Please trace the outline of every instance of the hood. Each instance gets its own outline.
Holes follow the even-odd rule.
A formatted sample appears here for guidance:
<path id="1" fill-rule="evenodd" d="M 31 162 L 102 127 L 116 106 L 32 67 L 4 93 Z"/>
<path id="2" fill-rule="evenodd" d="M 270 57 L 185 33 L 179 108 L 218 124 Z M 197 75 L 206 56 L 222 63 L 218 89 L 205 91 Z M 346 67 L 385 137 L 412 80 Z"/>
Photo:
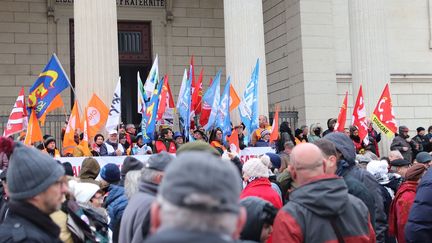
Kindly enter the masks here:
<path id="1" fill-rule="evenodd" d="M 277 213 L 277 209 L 270 203 L 264 200 L 257 197 L 248 197 L 240 201 L 240 205 L 244 207 L 247 212 L 247 220 L 245 225 L 242 231 L 240 236 L 241 240 L 247 240 L 256 242 L 260 242 L 261 232 L 263 227 L 265 223 L 268 224 L 273 224 L 273 221 Z"/>
<path id="2" fill-rule="evenodd" d="M 99 186 L 96 185 L 92 183 L 81 183 L 77 182 L 74 180 L 70 180 L 68 184 L 69 186 L 69 190 L 73 195 L 78 203 L 84 204 L 89 202 L 91 198 L 95 195 L 98 190 L 100 190 Z"/>
<path id="3" fill-rule="evenodd" d="M 316 214 L 325 217 L 338 215 L 344 212 L 349 199 L 348 196 L 348 190 L 343 178 L 340 178 L 333 175 L 323 175 L 315 178 L 313 181 L 294 190 L 290 196 L 290 200 L 299 204 Z"/>
<path id="4" fill-rule="evenodd" d="M 91 157 L 84 159 L 84 161 L 83 161 L 79 175 L 79 178 L 82 179 L 96 179 L 100 171 L 100 167 L 99 164 L 96 159 L 95 159 Z"/>
<path id="5" fill-rule="evenodd" d="M 314 132 L 314 131 L 316 128 L 320 128 L 321 131 L 320 132 L 321 135 L 323 131 L 321 124 L 320 126 L 320 123 L 314 123 L 312 124 L 311 125 L 309 130 L 309 134 L 312 136 L 317 136 Z"/>
<path id="6" fill-rule="evenodd" d="M 147 193 L 151 195 L 156 196 L 156 195 L 158 191 L 158 185 L 144 181 L 141 180 L 139 183 L 138 188 L 139 186 L 139 191 L 142 192 Z"/>
<path id="7" fill-rule="evenodd" d="M 355 165 L 356 150 L 353 142 L 346 134 L 339 132 L 334 132 L 326 135 L 324 138 L 330 141 L 335 145 L 337 150 L 342 153 L 343 156 L 346 161 L 351 165 Z"/>

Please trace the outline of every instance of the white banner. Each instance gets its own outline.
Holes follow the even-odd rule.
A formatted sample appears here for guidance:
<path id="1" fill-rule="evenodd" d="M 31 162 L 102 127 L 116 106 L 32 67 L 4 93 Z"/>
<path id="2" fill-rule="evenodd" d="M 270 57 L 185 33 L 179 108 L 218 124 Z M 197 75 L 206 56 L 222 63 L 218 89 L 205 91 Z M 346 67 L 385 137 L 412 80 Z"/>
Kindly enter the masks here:
<path id="1" fill-rule="evenodd" d="M 240 151 L 239 156 L 242 163 L 244 163 L 252 158 L 256 158 L 266 153 L 276 153 L 271 147 L 250 147 Z M 117 165 L 121 169 L 124 159 L 129 156 L 105 156 L 101 157 L 92 157 L 97 160 L 101 168 L 105 165 L 109 163 L 113 163 Z M 72 166 L 73 170 L 75 176 L 78 176 L 81 169 L 82 162 L 87 157 L 61 157 L 55 159 L 63 162 L 70 162 Z M 146 162 L 151 155 L 134 155 L 135 158 L 144 163 Z"/>

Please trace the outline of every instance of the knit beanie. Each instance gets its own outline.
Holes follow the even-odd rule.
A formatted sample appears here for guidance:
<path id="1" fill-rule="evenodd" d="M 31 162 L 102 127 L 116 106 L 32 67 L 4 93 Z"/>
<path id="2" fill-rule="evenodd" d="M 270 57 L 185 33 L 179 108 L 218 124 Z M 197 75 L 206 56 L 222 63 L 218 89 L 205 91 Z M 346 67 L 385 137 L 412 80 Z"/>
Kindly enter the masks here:
<path id="1" fill-rule="evenodd" d="M 65 173 L 63 166 L 56 162 L 53 158 L 46 154 L 39 151 L 34 148 L 30 148 L 20 143 L 17 143 L 10 158 L 7 174 L 7 180 L 10 193 L 10 198 L 14 200 L 22 200 L 31 198 L 43 192 L 62 177 Z"/>
<path id="2" fill-rule="evenodd" d="M 405 180 L 408 181 L 418 181 L 422 176 L 426 169 L 426 167 L 422 164 L 414 164 L 413 166 L 408 169 L 405 175 Z"/>
<path id="3" fill-rule="evenodd" d="M 253 158 L 247 161 L 243 166 L 243 172 L 244 176 L 252 177 L 256 177 L 261 178 L 259 177 L 268 178 L 269 176 L 269 167 L 272 165 L 268 156 L 263 156 L 261 159 L 257 158 Z"/>
<path id="4" fill-rule="evenodd" d="M 137 159 L 133 157 L 126 157 L 123 163 L 121 170 L 121 177 L 125 177 L 128 172 L 134 170 L 141 170 L 143 167 L 143 163 Z"/>
<path id="5" fill-rule="evenodd" d="M 101 178 L 110 184 L 115 182 L 120 181 L 120 171 L 117 165 L 113 163 L 109 163 L 102 167 L 100 174 Z"/>

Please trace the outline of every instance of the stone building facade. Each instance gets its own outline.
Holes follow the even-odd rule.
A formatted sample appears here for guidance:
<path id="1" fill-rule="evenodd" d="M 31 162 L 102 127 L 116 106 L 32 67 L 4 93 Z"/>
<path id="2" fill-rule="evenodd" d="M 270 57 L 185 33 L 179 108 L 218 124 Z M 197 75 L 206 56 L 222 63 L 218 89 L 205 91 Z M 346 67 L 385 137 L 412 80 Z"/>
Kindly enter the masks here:
<path id="1" fill-rule="evenodd" d="M 381 0 L 383 12 L 371 17 L 376 19 L 385 30 L 374 40 L 385 41 L 383 56 L 385 64 L 381 72 L 391 80 L 363 80 L 353 82 L 353 70 L 363 70 L 357 66 L 356 52 L 350 46 L 369 42 L 359 38 L 353 40 L 354 33 L 364 22 L 359 23 L 352 13 L 361 13 L 370 6 L 356 5 L 360 0 L 239 0 L 240 5 L 234 6 L 232 0 L 117 0 L 116 14 L 120 33 L 122 24 L 144 23 L 149 26 L 149 58 L 131 62 L 120 52 L 117 73 L 128 72 L 128 67 L 141 65 L 142 72 L 147 71 L 155 54 L 159 55 L 159 74 L 169 74 L 171 88 L 176 99 L 184 69 L 188 66 L 190 55 L 194 55 L 196 76 L 204 67 L 204 88 L 208 86 L 209 81 L 219 69 L 223 72 L 222 85 L 228 75 L 235 76 L 233 81 L 240 94 L 248 80 L 257 57 L 262 61 L 262 98 L 266 101 L 261 108 L 262 114 L 273 110 L 274 104 L 279 103 L 283 110 L 298 111 L 299 125 L 319 122 L 324 125 L 328 117 L 336 117 L 345 92 L 349 92 L 348 118 L 350 118 L 358 84 L 362 83 L 366 87 L 366 103 L 370 103 L 368 112 L 374 107 L 385 83 L 389 82 L 398 123 L 408 125 L 412 131 L 418 126 L 429 126 L 432 122 L 432 0 Z M 75 77 L 74 66 L 73 40 L 74 8 L 73 0 L 0 0 L 0 112 L 5 115 L 9 113 L 21 86 L 27 90 L 35 80 L 52 53 L 56 53 L 69 76 Z M 117 80 L 95 81 L 97 86 L 89 89 L 89 93 L 106 89 L 103 99 L 108 101 Z M 263 35 L 248 21 L 240 21 L 256 10 L 262 11 Z M 236 25 L 258 37 L 239 44 L 232 39 Z M 69 112 L 71 100 L 71 90 L 61 94 Z M 136 83 L 136 79 L 127 74 L 124 83 Z M 88 80 L 74 80 L 83 83 L 91 83 L 96 78 L 90 76 Z M 234 52 L 249 49 L 256 58 L 250 58 L 247 52 Z M 244 59 L 243 64 L 235 60 L 236 56 Z M 260 38 L 264 38 L 264 46 L 260 46 Z M 89 0 L 80 6 L 90 6 Z M 130 96 L 135 96 L 135 90 L 130 90 Z M 89 20 L 89 26 L 98 24 Z M 364 0 L 370 5 L 374 0 Z M 146 74 L 141 74 L 141 78 L 145 80 Z M 87 102 L 83 97 L 82 106 Z M 92 46 L 91 39 L 86 40 Z M 83 1 L 75 0 L 75 4 Z"/>

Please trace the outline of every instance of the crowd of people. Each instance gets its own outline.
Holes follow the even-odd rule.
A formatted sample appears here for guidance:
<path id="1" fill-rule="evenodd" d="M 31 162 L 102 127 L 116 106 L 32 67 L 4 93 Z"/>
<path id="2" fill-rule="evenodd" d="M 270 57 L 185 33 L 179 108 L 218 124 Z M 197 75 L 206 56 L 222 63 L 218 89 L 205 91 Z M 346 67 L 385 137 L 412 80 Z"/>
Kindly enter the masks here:
<path id="1" fill-rule="evenodd" d="M 182 134 L 167 127 L 162 127 L 155 141 L 145 143 L 143 137 L 132 124 L 108 132 L 107 141 L 102 134 L 96 135 L 88 153 L 81 143 L 83 136 L 76 134 L 76 146 L 71 154 L 63 154 L 57 149 L 54 137 L 46 136 L 43 144 L 30 147 L 6 137 L 0 138 L 2 196 L 0 203 L 0 242 L 239 242 L 432 242 L 432 173 L 429 169 L 432 164 L 432 129 L 417 128 L 417 136 L 410 140 L 407 126 L 401 126 L 391 145 L 389 156 L 382 156 L 378 148 L 380 133 L 368 122 L 368 144 L 359 139 L 357 127 L 348 127 L 344 133 L 335 131 L 336 119 L 328 119 L 326 131 L 318 123 L 292 130 L 287 122 L 282 122 L 279 129 L 279 139 L 270 142 L 271 127 L 266 116 L 260 116 L 258 129 L 251 134 L 249 142 L 244 134 L 242 125 L 232 127 L 238 131 L 240 149 L 250 146 L 274 147 L 276 151 L 248 160 L 243 165 L 238 156 L 226 143 L 221 129 L 215 129 L 208 134 L 201 128 L 192 129 L 193 141 L 186 141 Z M 101 166 L 93 156 L 116 156 L 149 154 L 148 161 L 140 161 L 132 156 L 126 156 L 121 167 L 111 163 Z M 71 164 L 67 162 L 62 163 L 55 159 L 61 155 L 85 157 L 78 175 L 74 175 Z"/>

